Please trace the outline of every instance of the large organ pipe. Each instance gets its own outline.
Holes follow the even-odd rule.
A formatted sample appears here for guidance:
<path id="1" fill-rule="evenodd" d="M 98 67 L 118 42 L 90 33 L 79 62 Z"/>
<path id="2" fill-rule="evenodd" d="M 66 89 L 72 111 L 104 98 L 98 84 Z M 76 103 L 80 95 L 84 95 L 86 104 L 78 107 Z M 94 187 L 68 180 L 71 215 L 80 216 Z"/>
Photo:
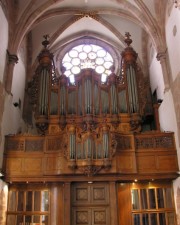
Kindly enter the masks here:
<path id="1" fill-rule="evenodd" d="M 86 79 L 85 82 L 85 94 L 84 92 L 85 96 L 85 113 L 88 114 L 93 113 L 91 112 L 92 106 L 92 97 L 91 95 L 92 91 L 91 93 L 92 86 L 91 81 L 90 79 Z"/>
<path id="2" fill-rule="evenodd" d="M 129 101 L 130 109 L 130 113 L 137 113 L 138 111 L 138 102 L 137 89 L 135 73 L 134 68 L 133 69 L 132 65 L 129 65 L 128 69 L 127 70 L 127 75 L 128 89 Z"/>
<path id="3" fill-rule="evenodd" d="M 69 134 L 70 132 L 69 137 L 69 149 L 70 159 L 75 159 L 76 155 L 76 140 L 75 131 L 75 127 L 73 126 L 72 125 L 69 129 Z"/>
<path id="4" fill-rule="evenodd" d="M 110 89 L 111 93 L 111 110 L 112 114 L 117 114 L 118 113 L 117 106 L 118 102 L 117 104 L 117 97 L 116 88 L 114 84 L 112 84 Z"/>
<path id="5" fill-rule="evenodd" d="M 40 85 L 39 102 L 39 114 L 42 115 L 47 115 L 48 111 L 48 95 L 49 79 L 49 71 L 46 70 L 46 68 L 42 70 L 40 77 Z"/>
<path id="6" fill-rule="evenodd" d="M 60 90 L 60 115 L 65 115 L 66 113 L 66 89 L 64 85 L 63 85 Z"/>
<path id="7" fill-rule="evenodd" d="M 98 85 L 96 82 L 94 85 L 94 114 L 97 115 L 99 114 L 99 94 Z"/>
<path id="8" fill-rule="evenodd" d="M 78 86 L 78 115 L 82 115 L 83 110 L 82 105 L 82 85 L 81 82 Z"/>

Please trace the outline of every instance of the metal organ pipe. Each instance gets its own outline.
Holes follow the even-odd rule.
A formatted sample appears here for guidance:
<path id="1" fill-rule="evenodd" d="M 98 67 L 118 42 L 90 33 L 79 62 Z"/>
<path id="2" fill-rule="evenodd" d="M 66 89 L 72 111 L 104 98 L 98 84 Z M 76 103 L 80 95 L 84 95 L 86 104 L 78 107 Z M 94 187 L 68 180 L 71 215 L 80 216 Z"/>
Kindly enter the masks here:
<path id="1" fill-rule="evenodd" d="M 127 77 L 128 87 L 129 103 L 130 109 L 130 113 L 134 113 L 138 112 L 138 102 L 137 89 L 135 73 L 134 69 L 132 65 L 129 65 L 129 66 L 127 70 Z"/>
<path id="2" fill-rule="evenodd" d="M 48 111 L 47 113 L 48 106 L 47 108 L 48 104 L 48 95 L 49 79 L 49 71 L 47 69 L 43 69 L 41 73 L 40 82 L 40 86 L 39 103 L 39 111 L 40 115 L 47 115 Z"/>
<path id="3" fill-rule="evenodd" d="M 60 90 L 60 113 L 61 115 L 65 115 L 66 111 L 66 103 L 65 105 L 66 99 L 66 90 L 65 86 L 62 86 Z"/>
<path id="4" fill-rule="evenodd" d="M 78 114 L 81 115 L 82 115 L 82 110 L 83 112 L 82 105 L 82 86 L 81 83 L 78 87 Z"/>
<path id="5" fill-rule="evenodd" d="M 75 134 L 72 134 L 71 132 L 69 140 L 70 150 L 70 159 L 75 159 L 76 144 Z"/>
<path id="6" fill-rule="evenodd" d="M 108 158 L 109 156 L 109 143 L 108 134 L 107 133 L 103 133 L 103 146 L 104 154 L 104 158 Z"/>
<path id="7" fill-rule="evenodd" d="M 91 89 L 92 87 L 91 82 L 88 78 L 86 81 L 85 79 L 85 110 L 86 114 L 90 114 L 91 113 L 92 103 Z"/>
<path id="8" fill-rule="evenodd" d="M 96 115 L 99 114 L 99 97 L 98 86 L 95 82 L 94 87 L 94 112 Z"/>
<path id="9" fill-rule="evenodd" d="M 111 93 L 111 110 L 112 114 L 117 114 L 118 113 L 117 106 L 117 98 L 116 89 L 114 84 L 112 84 L 110 89 Z"/>

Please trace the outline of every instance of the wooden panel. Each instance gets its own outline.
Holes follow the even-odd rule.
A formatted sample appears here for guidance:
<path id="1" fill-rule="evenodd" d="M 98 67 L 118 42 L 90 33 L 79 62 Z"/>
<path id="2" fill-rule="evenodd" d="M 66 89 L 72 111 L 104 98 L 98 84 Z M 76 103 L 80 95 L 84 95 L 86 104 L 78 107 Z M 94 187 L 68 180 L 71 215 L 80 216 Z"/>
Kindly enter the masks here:
<path id="1" fill-rule="evenodd" d="M 72 198 L 72 225 L 80 224 L 81 225 L 108 225 L 110 224 L 110 220 L 109 195 L 109 184 L 107 183 L 95 183 L 91 184 L 85 183 L 77 183 L 72 186 L 72 193 L 71 191 Z"/>
<path id="2" fill-rule="evenodd" d="M 137 157 L 137 161 L 138 169 L 139 172 L 151 172 L 156 171 L 156 159 L 155 155 L 151 154 L 153 155 L 147 154 L 143 154 L 145 155 L 141 155 Z"/>
<path id="3" fill-rule="evenodd" d="M 129 184 L 118 184 L 118 211 L 119 225 L 131 225 L 131 195 L 130 188 Z"/>
<path id="4" fill-rule="evenodd" d="M 152 172 L 161 173 L 167 171 L 171 172 L 176 171 L 178 171 L 178 167 L 177 158 L 176 154 L 167 154 L 167 152 L 157 152 L 159 151 L 151 153 L 142 152 L 137 154 L 137 158 L 138 172 L 143 173 L 154 173 Z"/>
<path id="5" fill-rule="evenodd" d="M 37 173 L 42 172 L 42 158 L 25 158 L 24 161 L 24 170 L 27 174 L 27 172 L 30 173 Z"/>
<path id="6" fill-rule="evenodd" d="M 13 175 L 22 173 L 22 158 L 8 158 L 6 162 L 7 173 L 9 173 Z"/>
<path id="7" fill-rule="evenodd" d="M 109 207 L 73 207 L 72 212 L 72 217 L 73 225 L 77 224 L 84 225 L 104 225 L 109 224 Z"/>
<path id="8" fill-rule="evenodd" d="M 67 166 L 66 160 L 62 156 L 54 155 L 52 158 L 52 155 L 48 155 L 48 157 L 44 158 L 45 162 L 45 168 L 44 172 L 46 175 L 66 173 L 70 171 L 69 170 Z"/>
<path id="9" fill-rule="evenodd" d="M 95 204 L 108 204 L 109 202 L 109 190 L 107 186 L 108 185 L 106 185 L 102 184 L 104 185 L 91 186 L 92 203 Z"/>
<path id="10" fill-rule="evenodd" d="M 72 213 L 72 224 L 74 225 L 78 224 L 79 225 L 91 225 L 91 209 L 89 208 L 84 207 L 82 208 L 73 208 Z"/>
<path id="11" fill-rule="evenodd" d="M 136 172 L 136 169 L 135 156 L 134 152 L 130 153 L 122 153 L 117 156 L 117 172 Z"/>
<path id="12" fill-rule="evenodd" d="M 73 198 L 73 204 L 86 204 L 90 203 L 90 187 L 86 186 L 81 186 L 77 187 L 78 186 L 74 187 L 72 196 Z"/>
<path id="13" fill-rule="evenodd" d="M 97 183 L 89 184 L 84 183 L 82 184 L 78 184 L 74 186 L 73 187 L 72 192 L 73 200 L 73 204 L 83 205 L 90 204 L 94 205 L 101 204 L 109 204 L 109 189 L 108 184 L 103 183 L 101 184 Z"/>
<path id="14" fill-rule="evenodd" d="M 109 186 L 110 200 L 110 206 L 109 204 L 110 209 L 110 213 L 111 219 L 110 224 L 113 225 L 118 225 L 118 207 L 117 203 L 118 205 L 117 196 L 117 186 L 116 182 L 109 182 Z"/>
<path id="15" fill-rule="evenodd" d="M 98 207 L 100 208 L 93 208 L 92 211 L 92 225 L 104 225 L 109 224 L 109 216 L 108 209 L 103 207 L 102 208 Z"/>
<path id="16" fill-rule="evenodd" d="M 169 171 L 173 171 L 177 170 L 178 172 L 178 166 L 177 159 L 176 155 L 160 155 L 158 156 L 157 157 L 157 163 L 158 161 L 157 165 L 158 169 L 164 171 L 164 170 Z"/>

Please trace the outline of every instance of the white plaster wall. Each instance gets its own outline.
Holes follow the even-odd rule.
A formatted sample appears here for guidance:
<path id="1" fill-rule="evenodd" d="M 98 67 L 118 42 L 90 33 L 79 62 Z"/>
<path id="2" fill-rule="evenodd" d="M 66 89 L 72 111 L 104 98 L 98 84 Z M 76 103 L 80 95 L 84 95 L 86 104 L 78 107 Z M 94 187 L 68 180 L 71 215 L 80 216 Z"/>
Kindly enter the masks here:
<path id="1" fill-rule="evenodd" d="M 180 165 L 180 151 L 178 141 L 177 122 L 176 118 L 175 111 L 172 94 L 171 91 L 169 91 L 164 94 L 164 99 L 160 107 L 159 108 L 159 117 L 161 130 L 165 132 L 174 132 L 176 145 L 178 156 L 178 161 Z"/>
<path id="2" fill-rule="evenodd" d="M 166 38 L 168 49 L 170 63 L 171 67 L 172 75 L 172 81 L 175 82 L 179 72 L 180 72 L 180 19 L 180 10 L 173 5 L 169 14 L 167 12 L 166 25 L 165 29 L 166 31 Z M 160 107 L 159 111 L 161 115 L 161 121 L 162 129 L 166 129 L 175 131 L 175 137 L 177 150 L 179 166 L 180 168 L 180 150 L 179 143 L 176 141 L 178 140 L 177 133 L 177 123 L 174 111 L 174 106 L 171 93 L 166 93 L 166 97 L 163 102 L 162 106 Z M 180 178 L 179 178 L 175 180 L 174 180 L 173 184 L 174 190 L 174 198 L 176 207 L 176 211 L 178 223 L 178 225 L 180 224 L 180 212 L 179 201 L 177 197 L 177 191 L 179 187 L 180 189 Z M 164 122 L 167 121 L 167 123 Z"/>
<path id="3" fill-rule="evenodd" d="M 160 122 L 161 130 L 164 131 L 172 131 L 176 132 L 177 130 L 177 124 L 176 117 L 174 109 L 174 105 L 172 96 L 171 91 L 167 91 L 164 95 L 164 99 L 160 107 L 159 108 L 159 112 Z"/>
<path id="4" fill-rule="evenodd" d="M 23 122 L 22 121 L 21 116 L 22 118 L 22 113 L 24 97 L 25 79 L 25 68 L 20 57 L 18 56 L 19 59 L 18 64 L 15 65 L 13 77 L 12 86 L 12 95 L 6 95 L 5 104 L 5 108 L 3 116 L 2 127 L 4 135 L 5 134 L 14 134 L 19 132 L 22 131 Z M 17 107 L 16 107 L 12 104 L 15 102 L 19 102 L 19 98 L 21 101 L 21 108 Z"/>
<path id="5" fill-rule="evenodd" d="M 159 99 L 163 99 L 164 97 L 164 90 L 165 86 L 164 85 L 164 81 L 162 71 L 161 65 L 159 61 L 158 62 L 156 58 L 157 52 L 154 52 L 154 55 L 153 55 L 151 63 L 149 68 L 150 82 L 152 94 L 156 89 L 157 93 L 157 98 Z"/>
<path id="6" fill-rule="evenodd" d="M 156 60 L 156 55 L 157 53 L 155 52 L 150 65 L 149 70 L 150 78 L 150 82 L 152 93 L 153 93 L 155 89 L 157 92 L 157 98 L 163 100 L 159 108 L 159 116 L 160 126 L 162 131 L 166 132 L 170 131 L 175 133 L 175 138 L 179 164 L 180 164 L 180 151 L 178 141 L 178 134 L 177 130 L 178 130 L 176 117 L 174 103 L 171 91 L 164 92 L 164 87 L 165 89 L 163 76 L 160 62 Z"/>
<path id="7" fill-rule="evenodd" d="M 4 136 L 10 134 L 16 134 L 22 132 L 26 129 L 25 126 L 24 122 L 22 119 L 22 114 L 24 97 L 25 79 L 25 67 L 20 57 L 18 56 L 19 59 L 18 64 L 15 65 L 13 77 L 12 86 L 12 95 L 10 95 L 6 94 L 5 98 L 5 102 L 3 115 L 2 124 L 2 135 L 3 139 L 1 144 L 0 149 L 4 150 Z M 19 99 L 21 99 L 21 108 L 17 107 L 14 107 L 13 103 L 15 102 L 19 102 Z M 0 165 L 2 165 L 2 158 L 3 151 L 0 151 Z"/>
<path id="8" fill-rule="evenodd" d="M 3 80 L 4 71 L 6 59 L 6 53 L 7 55 L 6 51 L 8 47 L 8 24 L 5 16 L 2 10 L 1 5 L 0 7 L 0 82 L 4 81 Z"/>
<path id="9" fill-rule="evenodd" d="M 171 67 L 172 73 L 172 77 L 174 81 L 176 77 L 180 70 L 180 11 L 178 8 L 172 7 L 172 9 L 170 15 L 167 15 L 166 28 L 165 26 L 166 32 L 166 38 L 168 49 L 169 56 Z M 174 35 L 173 33 L 174 31 Z"/>

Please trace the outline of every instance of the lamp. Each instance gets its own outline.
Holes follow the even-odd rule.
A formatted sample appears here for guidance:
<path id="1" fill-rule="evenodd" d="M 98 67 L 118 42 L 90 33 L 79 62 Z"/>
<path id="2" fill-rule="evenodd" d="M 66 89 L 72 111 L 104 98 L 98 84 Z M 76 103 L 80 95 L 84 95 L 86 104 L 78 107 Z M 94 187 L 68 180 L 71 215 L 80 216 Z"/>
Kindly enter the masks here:
<path id="1" fill-rule="evenodd" d="M 4 177 L 4 175 L 2 171 L 2 169 L 0 169 L 0 178 Z"/>
<path id="2" fill-rule="evenodd" d="M 18 107 L 21 108 L 21 100 L 19 98 L 19 100 L 13 103 L 14 107 Z"/>

